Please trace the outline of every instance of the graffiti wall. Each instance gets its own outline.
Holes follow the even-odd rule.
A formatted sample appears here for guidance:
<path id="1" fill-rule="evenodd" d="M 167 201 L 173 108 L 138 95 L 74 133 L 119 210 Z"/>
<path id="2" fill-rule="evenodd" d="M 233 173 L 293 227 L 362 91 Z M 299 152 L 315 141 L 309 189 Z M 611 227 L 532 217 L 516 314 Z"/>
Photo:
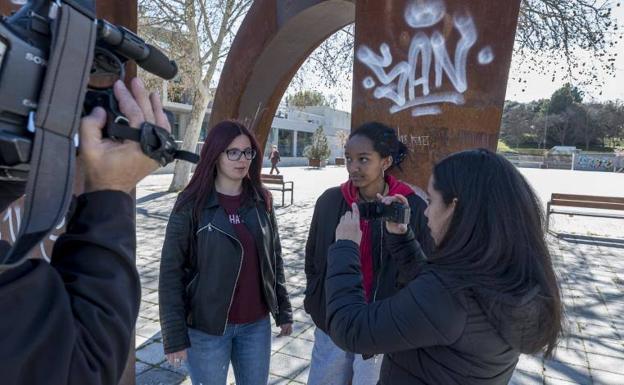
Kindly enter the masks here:
<path id="1" fill-rule="evenodd" d="M 356 3 L 356 36 L 354 77 L 353 128 L 368 121 L 380 121 L 398 129 L 401 139 L 412 152 L 400 177 L 421 187 L 425 186 L 432 166 L 436 161 L 453 152 L 468 148 L 483 147 L 495 150 L 497 142 L 514 40 L 520 1 L 495 3 L 485 0 L 467 1 L 451 0 L 405 0 L 401 1 L 362 1 Z"/>
<path id="2" fill-rule="evenodd" d="M 594 154 L 589 153 L 585 154 L 575 154 L 573 161 L 573 170 L 593 171 L 614 172 L 624 172 L 624 155 L 618 156 L 615 154 Z"/>

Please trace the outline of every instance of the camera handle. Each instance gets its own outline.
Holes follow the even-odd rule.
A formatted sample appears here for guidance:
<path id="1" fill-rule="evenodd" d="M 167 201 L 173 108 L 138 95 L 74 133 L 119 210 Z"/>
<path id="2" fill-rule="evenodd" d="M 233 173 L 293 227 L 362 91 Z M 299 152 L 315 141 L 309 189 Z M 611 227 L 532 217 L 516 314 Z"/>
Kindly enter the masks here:
<path id="1" fill-rule="evenodd" d="M 201 158 L 196 154 L 188 151 L 180 150 L 178 145 L 173 137 L 167 130 L 148 122 L 144 122 L 139 129 L 133 128 L 128 126 L 126 118 L 122 116 L 114 117 L 108 112 L 108 116 L 105 134 L 115 140 L 130 140 L 140 143 L 142 151 L 149 157 L 157 161 L 161 166 L 165 166 L 177 159 L 186 161 L 197 164 Z M 119 121 L 125 123 L 120 125 Z"/>

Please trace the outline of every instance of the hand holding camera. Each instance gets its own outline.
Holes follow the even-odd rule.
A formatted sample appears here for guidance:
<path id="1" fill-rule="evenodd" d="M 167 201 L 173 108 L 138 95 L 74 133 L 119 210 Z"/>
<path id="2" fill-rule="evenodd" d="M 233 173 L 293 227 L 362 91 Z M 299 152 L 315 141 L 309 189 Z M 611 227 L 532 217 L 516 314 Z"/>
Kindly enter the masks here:
<path id="1" fill-rule="evenodd" d="M 386 221 L 386 228 L 389 233 L 400 235 L 407 233 L 410 216 L 410 208 L 409 203 L 406 197 L 399 194 L 392 196 L 383 196 L 380 194 L 376 194 L 381 203 L 386 206 L 395 207 L 394 211 L 400 212 L 400 215 L 395 216 L 396 220 L 388 219 Z"/>
<path id="2" fill-rule="evenodd" d="M 348 211 L 342 216 L 336 231 L 336 240 L 349 240 L 353 241 L 359 245 L 362 235 L 360 228 L 360 218 L 369 220 L 380 218 L 385 221 L 386 228 L 389 233 L 400 235 L 407 233 L 410 219 L 410 208 L 409 203 L 406 197 L 399 194 L 392 196 L 384 196 L 377 194 L 379 201 L 373 202 L 356 203 L 352 204 L 352 211 Z"/>
<path id="3" fill-rule="evenodd" d="M 132 141 L 119 142 L 103 137 L 103 130 L 106 124 L 106 111 L 101 108 L 97 108 L 82 120 L 80 130 L 81 138 L 80 155 L 78 159 L 81 163 L 85 174 L 85 192 L 104 190 L 115 190 L 130 192 L 140 180 L 155 170 L 159 165 L 155 160 L 145 156 L 138 142 Z M 170 131 L 170 126 L 159 99 L 156 94 L 149 95 L 140 79 L 136 78 L 131 81 L 131 91 L 120 80 L 114 84 L 114 92 L 121 111 L 127 118 L 130 126 L 138 129 L 145 122 L 151 123 Z"/>

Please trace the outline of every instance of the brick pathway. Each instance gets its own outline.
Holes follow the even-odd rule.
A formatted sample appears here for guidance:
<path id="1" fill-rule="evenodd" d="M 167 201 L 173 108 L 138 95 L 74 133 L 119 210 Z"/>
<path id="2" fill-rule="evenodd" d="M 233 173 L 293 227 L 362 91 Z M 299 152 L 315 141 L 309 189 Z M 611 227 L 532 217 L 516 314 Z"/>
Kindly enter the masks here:
<path id="1" fill-rule="evenodd" d="M 553 253 L 565 301 L 568 323 L 568 338 L 563 342 L 552 361 L 533 356 L 522 356 L 511 383 L 515 385 L 553 384 L 624 384 L 624 221 L 562 216 L 556 216 L 552 218 L 553 230 L 567 233 L 549 237 L 549 244 Z M 287 283 L 295 313 L 294 333 L 291 337 L 273 338 L 270 384 L 305 384 L 308 376 L 314 328 L 309 317 L 303 310 L 304 272 L 304 246 L 316 196 L 328 187 L 337 185 L 346 177 L 344 168 L 329 167 L 323 170 L 311 170 L 303 168 L 282 168 L 286 179 L 295 181 L 295 205 L 276 210 L 281 235 Z M 136 330 L 136 385 L 158 385 L 191 384 L 185 369 L 175 369 L 166 363 L 162 348 L 158 314 L 158 275 L 160 254 L 167 220 L 176 195 L 165 193 L 172 175 L 152 175 L 142 182 L 137 191 L 137 237 L 138 241 L 137 264 L 140 273 L 142 289 L 142 303 Z M 616 174 L 524 169 L 522 171 L 544 201 L 553 192 L 608 195 L 624 191 L 624 176 Z M 234 377 L 230 369 L 230 383 L 234 385 Z"/>

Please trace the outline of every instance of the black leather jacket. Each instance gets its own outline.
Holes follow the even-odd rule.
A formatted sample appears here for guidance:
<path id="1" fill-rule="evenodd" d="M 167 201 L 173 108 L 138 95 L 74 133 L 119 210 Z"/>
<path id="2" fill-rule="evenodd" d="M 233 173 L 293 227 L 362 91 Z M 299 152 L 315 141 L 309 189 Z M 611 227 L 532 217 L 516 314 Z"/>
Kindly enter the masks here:
<path id="1" fill-rule="evenodd" d="M 198 329 L 213 335 L 223 335 L 241 267 L 243 255 L 242 246 L 224 210 L 219 204 L 217 196 L 214 192 L 207 201 L 198 224 L 194 224 L 192 218 L 192 204 L 185 205 L 171 214 L 167 228 L 161 261 L 159 287 L 160 318 L 165 352 L 170 353 L 186 349 L 190 346 L 187 327 Z M 286 289 L 279 235 L 273 210 L 267 211 L 265 201 L 257 194 L 239 209 L 240 218 L 254 236 L 258 250 L 263 287 L 263 294 L 267 305 L 278 325 L 292 322 L 292 310 Z"/>

